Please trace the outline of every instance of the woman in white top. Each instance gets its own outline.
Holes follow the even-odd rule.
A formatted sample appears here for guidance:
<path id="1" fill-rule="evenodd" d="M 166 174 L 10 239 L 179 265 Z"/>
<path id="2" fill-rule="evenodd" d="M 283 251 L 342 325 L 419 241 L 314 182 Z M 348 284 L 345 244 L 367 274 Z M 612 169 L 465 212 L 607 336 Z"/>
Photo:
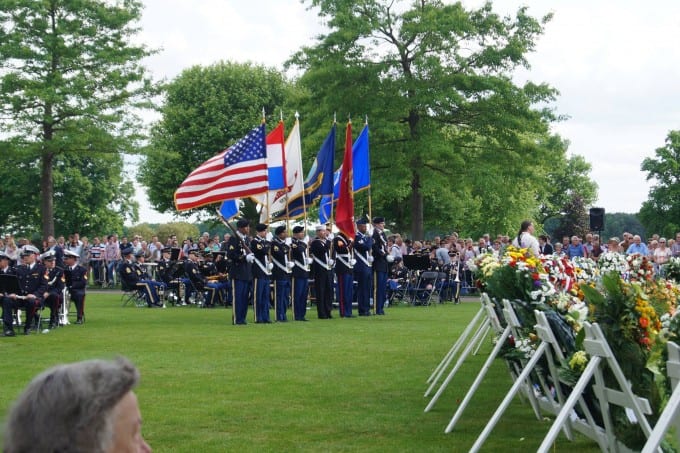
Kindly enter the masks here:
<path id="1" fill-rule="evenodd" d="M 532 234 L 534 231 L 534 226 L 532 222 L 528 220 L 526 220 L 521 223 L 521 226 L 517 236 L 512 243 L 515 247 L 521 248 L 525 248 L 532 252 L 533 256 L 539 256 L 539 245 L 538 241 Z"/>
<path id="2" fill-rule="evenodd" d="M 667 263 L 672 255 L 671 249 L 666 246 L 666 238 L 660 238 L 658 242 L 658 246 L 653 253 L 653 258 L 655 271 L 663 276 L 663 265 Z"/>

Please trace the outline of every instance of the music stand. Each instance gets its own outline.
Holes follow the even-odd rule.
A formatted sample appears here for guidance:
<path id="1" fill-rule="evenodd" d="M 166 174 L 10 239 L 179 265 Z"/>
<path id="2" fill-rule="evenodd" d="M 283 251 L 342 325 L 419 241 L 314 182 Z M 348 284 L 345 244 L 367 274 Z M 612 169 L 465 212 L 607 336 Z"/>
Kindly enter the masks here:
<path id="1" fill-rule="evenodd" d="M 21 289 L 19 283 L 18 277 L 16 275 L 8 274 L 0 274 L 0 293 L 5 294 L 21 294 Z"/>
<path id="2" fill-rule="evenodd" d="M 428 255 L 403 255 L 404 266 L 412 271 L 421 270 L 426 270 L 430 268 L 430 260 Z"/>

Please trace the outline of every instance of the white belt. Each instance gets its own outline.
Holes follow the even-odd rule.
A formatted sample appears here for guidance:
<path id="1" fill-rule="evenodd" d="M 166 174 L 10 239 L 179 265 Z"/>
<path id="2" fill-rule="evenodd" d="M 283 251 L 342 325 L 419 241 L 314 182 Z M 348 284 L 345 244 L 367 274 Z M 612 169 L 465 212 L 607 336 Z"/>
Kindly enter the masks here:
<path id="1" fill-rule="evenodd" d="M 336 257 L 342 264 L 348 268 L 352 269 L 353 267 L 354 266 L 350 264 L 350 262 L 345 260 L 345 257 L 349 257 L 351 255 L 345 255 L 337 254 Z"/>
<path id="2" fill-rule="evenodd" d="M 266 265 L 263 265 L 256 257 L 254 261 L 262 271 L 267 275 L 271 275 L 271 271 L 268 270 Z"/>
<path id="3" fill-rule="evenodd" d="M 285 266 L 280 263 L 274 258 L 272 256 L 272 260 L 275 265 L 279 268 L 286 273 L 291 273 L 291 270 L 286 267 L 288 266 Z"/>
<path id="4" fill-rule="evenodd" d="M 357 253 L 356 256 L 358 258 L 368 267 L 372 267 L 372 263 L 369 262 L 366 256 L 365 258 L 361 253 Z M 367 254 L 369 253 L 367 252 L 366 252 Z"/>
<path id="5" fill-rule="evenodd" d="M 323 262 L 315 256 L 314 257 L 314 261 L 316 262 L 323 267 L 328 270 L 330 270 L 332 269 L 332 265 L 329 265 L 327 261 L 326 263 Z"/>
<path id="6" fill-rule="evenodd" d="M 297 266 L 301 269 L 307 272 L 309 272 L 309 269 L 307 265 L 303 264 L 296 260 L 294 260 L 295 265 Z"/>

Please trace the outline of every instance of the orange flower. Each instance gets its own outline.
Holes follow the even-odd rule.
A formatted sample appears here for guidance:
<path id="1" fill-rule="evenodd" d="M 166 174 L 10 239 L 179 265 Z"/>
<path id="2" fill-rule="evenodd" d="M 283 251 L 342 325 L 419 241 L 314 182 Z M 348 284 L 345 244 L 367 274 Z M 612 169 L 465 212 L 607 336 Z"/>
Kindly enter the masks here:
<path id="1" fill-rule="evenodd" d="M 644 330 L 645 329 L 647 328 L 649 324 L 649 320 L 648 319 L 644 317 L 640 317 L 639 320 L 640 328 L 641 326 Z"/>

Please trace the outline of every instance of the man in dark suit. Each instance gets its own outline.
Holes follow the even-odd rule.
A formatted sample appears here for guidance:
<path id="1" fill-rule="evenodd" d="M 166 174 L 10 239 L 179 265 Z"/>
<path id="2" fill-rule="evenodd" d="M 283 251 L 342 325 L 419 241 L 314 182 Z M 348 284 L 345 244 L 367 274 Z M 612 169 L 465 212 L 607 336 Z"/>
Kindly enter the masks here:
<path id="1" fill-rule="evenodd" d="M 254 260 L 254 255 L 250 253 L 247 244 L 249 240 L 249 222 L 244 219 L 237 220 L 237 233 L 229 238 L 227 249 L 227 256 L 231 263 L 230 276 L 233 287 L 232 291 L 233 297 L 233 310 L 232 323 L 238 325 L 245 325 L 253 277 L 252 268 L 252 264 Z"/>
<path id="2" fill-rule="evenodd" d="M 372 237 L 373 241 L 372 247 L 374 260 L 373 266 L 374 276 L 374 309 L 376 315 L 385 315 L 384 308 L 386 300 L 387 277 L 389 270 L 389 266 L 395 258 L 389 253 L 387 239 L 384 231 L 385 225 L 385 220 L 382 216 L 373 218 L 374 229 Z"/>
<path id="3" fill-rule="evenodd" d="M 355 238 L 354 245 L 355 257 L 356 261 L 354 269 L 354 278 L 357 282 L 357 299 L 359 316 L 370 316 L 371 312 L 371 307 L 370 303 L 372 284 L 372 266 L 374 259 L 372 253 L 373 240 L 371 236 L 367 234 L 367 228 L 368 220 L 364 218 L 357 220 L 357 232 Z"/>
<path id="4" fill-rule="evenodd" d="M 84 310 L 87 280 L 87 268 L 78 264 L 79 255 L 71 250 L 64 250 L 64 262 L 65 266 L 64 270 L 65 284 L 69 291 L 71 300 L 76 304 L 77 316 L 76 324 L 84 324 Z"/>

